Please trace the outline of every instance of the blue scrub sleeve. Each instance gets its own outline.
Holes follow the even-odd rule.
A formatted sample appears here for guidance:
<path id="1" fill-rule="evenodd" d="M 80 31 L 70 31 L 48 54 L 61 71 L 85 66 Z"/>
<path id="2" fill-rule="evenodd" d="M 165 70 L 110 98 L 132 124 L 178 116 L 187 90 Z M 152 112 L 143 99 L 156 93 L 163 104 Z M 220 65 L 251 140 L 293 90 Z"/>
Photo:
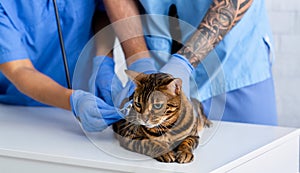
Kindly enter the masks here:
<path id="1" fill-rule="evenodd" d="M 22 36 L 21 32 L 17 29 L 12 20 L 8 15 L 2 5 L 0 3 L 0 31 L 1 35 L 0 40 L 0 64 L 2 64 L 10 61 L 22 59 L 29 58 L 28 54 L 25 47 L 24 46 L 22 40 Z"/>

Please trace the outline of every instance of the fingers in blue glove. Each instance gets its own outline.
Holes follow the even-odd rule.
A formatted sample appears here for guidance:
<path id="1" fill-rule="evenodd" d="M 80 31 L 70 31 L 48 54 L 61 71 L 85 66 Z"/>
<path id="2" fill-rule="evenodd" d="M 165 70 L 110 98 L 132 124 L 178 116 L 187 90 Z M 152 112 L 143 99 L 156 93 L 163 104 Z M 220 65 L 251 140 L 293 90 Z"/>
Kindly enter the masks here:
<path id="1" fill-rule="evenodd" d="M 190 94 L 190 77 L 194 69 L 194 68 L 188 60 L 183 56 L 179 54 L 173 54 L 171 58 L 160 70 L 161 72 L 168 73 L 170 74 L 176 78 L 180 78 L 182 81 L 182 87 L 183 91 L 188 98 L 189 98 Z"/>
<path id="2" fill-rule="evenodd" d="M 142 58 L 132 63 L 128 68 L 130 70 L 138 72 L 150 73 L 154 73 L 158 71 L 157 70 L 155 66 L 155 62 L 153 58 Z"/>
<path id="3" fill-rule="evenodd" d="M 155 62 L 153 58 L 143 58 L 136 61 L 129 66 L 128 69 L 133 71 L 146 73 L 147 74 L 156 73 L 157 71 L 155 66 Z M 134 83 L 130 79 L 126 84 L 124 88 L 119 92 L 115 93 L 113 98 L 115 98 L 114 101 L 118 107 L 120 106 L 123 100 L 130 97 L 133 93 L 136 87 Z"/>
<path id="4" fill-rule="evenodd" d="M 118 121 L 123 118 L 123 116 L 119 110 L 119 109 L 109 105 L 99 98 L 90 93 L 80 90 L 75 90 L 72 94 L 70 98 L 70 102 L 71 104 L 72 110 L 76 117 L 80 120 L 82 125 L 84 129 L 85 130 L 89 132 L 101 131 L 103 130 L 112 124 Z"/>
<path id="5" fill-rule="evenodd" d="M 120 91 L 122 88 L 122 84 L 121 82 L 115 73 L 114 68 L 115 64 L 112 58 L 110 58 L 106 56 L 98 56 L 94 58 L 93 63 L 93 74 L 91 78 L 89 83 L 90 89 L 91 92 L 102 99 L 107 103 L 112 106 L 114 106 L 112 96 L 112 91 Z"/>

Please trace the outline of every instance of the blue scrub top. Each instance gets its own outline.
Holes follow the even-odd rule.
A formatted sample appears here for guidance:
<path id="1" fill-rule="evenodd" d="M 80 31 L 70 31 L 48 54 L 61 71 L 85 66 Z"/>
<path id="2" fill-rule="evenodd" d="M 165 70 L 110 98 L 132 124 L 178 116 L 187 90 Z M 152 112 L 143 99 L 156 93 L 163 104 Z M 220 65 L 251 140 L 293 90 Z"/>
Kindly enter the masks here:
<path id="1" fill-rule="evenodd" d="M 0 0 L 0 64 L 16 60 L 29 58 L 37 70 L 48 76 L 63 86 L 67 87 L 62 57 L 60 48 L 54 9 L 52 0 Z M 72 78 L 74 69 L 78 56 L 85 45 L 92 36 L 92 18 L 98 4 L 95 0 L 57 0 L 58 9 L 60 17 L 62 32 L 65 44 L 66 53 L 68 60 L 71 78 Z M 4 75 L 0 73 L 0 103 L 23 105 L 43 105 L 19 92 L 13 84 L 9 82 Z"/>
<path id="2" fill-rule="evenodd" d="M 271 77 L 271 73 L 270 69 L 273 57 L 272 54 L 272 36 L 267 17 L 264 0 L 254 0 L 251 6 L 239 23 L 230 30 L 224 38 L 196 69 L 191 84 L 191 95 L 201 101 L 205 100 L 212 97 L 266 80 Z M 167 20 L 158 15 L 168 15 L 169 8 L 172 4 L 176 5 L 179 19 L 181 20 L 180 25 L 182 32 L 182 39 L 183 45 L 193 33 L 203 19 L 213 0 L 168 0 L 158 1 L 140 0 L 146 12 L 144 13 L 154 15 L 147 18 L 148 25 L 144 29 L 146 35 L 151 35 L 145 37 L 149 49 L 157 51 L 154 54 L 160 68 L 171 57 L 161 52 L 170 53 L 171 43 L 171 39 L 169 31 L 169 24 Z"/>

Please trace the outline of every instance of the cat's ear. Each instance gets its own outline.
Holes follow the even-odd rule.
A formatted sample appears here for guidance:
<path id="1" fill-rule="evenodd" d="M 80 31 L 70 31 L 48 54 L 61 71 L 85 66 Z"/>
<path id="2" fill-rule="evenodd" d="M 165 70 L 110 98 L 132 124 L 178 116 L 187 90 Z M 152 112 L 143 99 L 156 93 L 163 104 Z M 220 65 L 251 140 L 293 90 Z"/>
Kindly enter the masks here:
<path id="1" fill-rule="evenodd" d="M 179 78 L 175 78 L 174 80 L 167 85 L 168 91 L 170 91 L 172 95 L 180 95 L 182 88 L 182 80 Z"/>
<path id="2" fill-rule="evenodd" d="M 137 72 L 135 71 L 129 70 L 125 70 L 125 72 L 130 79 L 137 85 L 141 85 L 140 80 L 145 77 L 146 74 Z"/>

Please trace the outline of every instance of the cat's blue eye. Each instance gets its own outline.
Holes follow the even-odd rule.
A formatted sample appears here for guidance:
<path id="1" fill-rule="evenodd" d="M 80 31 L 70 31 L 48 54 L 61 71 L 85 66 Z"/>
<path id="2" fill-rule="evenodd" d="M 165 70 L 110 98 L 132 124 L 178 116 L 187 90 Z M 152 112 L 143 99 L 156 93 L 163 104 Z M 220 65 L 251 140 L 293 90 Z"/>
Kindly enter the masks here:
<path id="1" fill-rule="evenodd" d="M 141 104 L 137 102 L 134 103 L 136 107 L 141 108 Z"/>
<path id="2" fill-rule="evenodd" d="M 157 103 L 159 104 L 155 104 L 154 103 L 153 108 L 158 110 L 162 108 L 163 106 L 163 104 Z"/>

